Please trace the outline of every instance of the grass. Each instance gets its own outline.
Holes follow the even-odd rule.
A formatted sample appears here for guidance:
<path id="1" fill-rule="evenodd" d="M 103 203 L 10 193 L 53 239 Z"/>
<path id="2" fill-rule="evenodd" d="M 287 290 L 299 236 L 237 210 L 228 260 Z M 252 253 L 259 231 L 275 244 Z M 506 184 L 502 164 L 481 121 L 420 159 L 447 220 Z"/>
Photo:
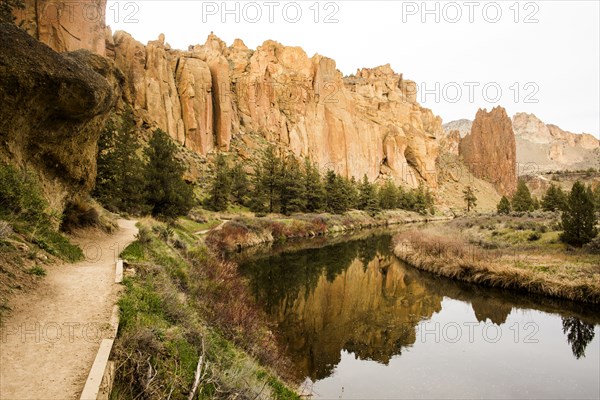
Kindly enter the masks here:
<path id="1" fill-rule="evenodd" d="M 369 228 L 414 222 L 419 222 L 436 219 L 436 217 L 426 217 L 414 212 L 393 210 L 395 211 L 384 211 L 374 215 L 361 211 L 350 211 L 342 215 L 322 214 L 301 214 L 285 217 L 278 215 L 272 215 L 260 218 L 245 216 L 239 216 L 224 224 L 221 229 L 211 231 L 205 241 L 215 249 L 230 251 L 253 246 L 264 243 L 285 241 L 289 238 L 297 238 L 310 237 Z"/>
<path id="2" fill-rule="evenodd" d="M 27 272 L 32 275 L 38 276 L 41 277 L 46 276 L 47 272 L 46 271 L 43 267 L 36 265 L 30 268 L 29 268 Z"/>
<path id="3" fill-rule="evenodd" d="M 124 279 L 125 291 L 119 302 L 121 313 L 121 322 L 114 352 L 118 366 L 113 399 L 131 399 L 141 396 L 149 399 L 186 398 L 192 385 L 199 356 L 204 353 L 205 364 L 197 398 L 250 398 L 299 399 L 277 375 L 285 372 L 287 365 L 277 347 L 262 312 L 254 304 L 245 281 L 239 276 L 235 265 L 221 261 L 203 244 L 197 241 L 182 248 L 176 244 L 182 236 L 192 234 L 181 227 L 170 230 L 167 225 L 148 219 L 140 221 L 140 232 L 136 241 L 127 247 L 121 255 L 136 270 L 135 274 Z"/>
<path id="4" fill-rule="evenodd" d="M 508 216 L 481 224 L 481 220 L 465 219 L 423 230 L 402 232 L 395 239 L 395 252 L 398 257 L 417 268 L 449 278 L 491 287 L 496 287 L 544 295 L 574 301 L 598 304 L 600 300 L 600 255 L 593 254 L 581 249 L 570 249 L 556 240 L 560 232 L 548 230 L 544 221 L 533 218 L 521 218 L 517 220 Z"/>

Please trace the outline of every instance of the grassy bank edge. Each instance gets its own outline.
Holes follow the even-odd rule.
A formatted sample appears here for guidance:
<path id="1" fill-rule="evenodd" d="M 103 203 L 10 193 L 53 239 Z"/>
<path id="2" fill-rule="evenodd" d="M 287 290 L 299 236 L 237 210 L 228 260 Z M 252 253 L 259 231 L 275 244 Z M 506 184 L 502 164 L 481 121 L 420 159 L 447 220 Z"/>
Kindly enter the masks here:
<path id="1" fill-rule="evenodd" d="M 563 281 L 552 279 L 552 275 L 537 273 L 532 270 L 522 269 L 505 265 L 500 265 L 487 261 L 471 260 L 468 254 L 462 255 L 443 250 L 438 242 L 433 249 L 427 242 L 423 235 L 417 237 L 408 232 L 397 235 L 394 240 L 393 250 L 397 257 L 415 268 L 451 279 L 479 285 L 541 295 L 583 303 L 600 304 L 600 280 L 583 282 Z"/>
<path id="2" fill-rule="evenodd" d="M 341 215 L 335 214 L 299 214 L 286 217 L 274 215 L 275 216 L 259 217 L 239 216 L 227 222 L 220 227 L 209 232 L 205 242 L 218 251 L 232 251 L 255 246 L 262 244 L 284 241 L 288 239 L 313 237 L 350 232 L 373 228 L 413 223 L 420 223 L 449 220 L 454 217 L 444 216 L 423 215 L 415 212 L 400 210 L 383 211 L 373 215 L 363 211 L 350 211 Z"/>

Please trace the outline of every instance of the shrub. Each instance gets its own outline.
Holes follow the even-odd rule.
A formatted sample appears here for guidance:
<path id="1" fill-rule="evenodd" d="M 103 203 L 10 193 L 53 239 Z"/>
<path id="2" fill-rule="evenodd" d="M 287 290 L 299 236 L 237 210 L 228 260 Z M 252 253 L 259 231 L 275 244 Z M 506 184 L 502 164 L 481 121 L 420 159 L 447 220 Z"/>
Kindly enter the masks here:
<path id="1" fill-rule="evenodd" d="M 37 265 L 32 267 L 27 271 L 27 272 L 32 275 L 38 276 L 43 277 L 41 276 L 46 276 L 47 272 L 46 271 L 43 267 Z"/>
<path id="2" fill-rule="evenodd" d="M 540 239 L 541 239 L 542 235 L 540 232 L 535 231 L 531 233 L 530 234 L 528 237 L 528 241 L 536 241 Z"/>
<path id="3" fill-rule="evenodd" d="M 88 227 L 95 227 L 100 226 L 100 217 L 98 212 L 94 207 L 79 200 L 75 200 L 68 203 L 63 213 L 62 223 L 60 227 L 62 231 L 71 232 L 77 229 Z"/>

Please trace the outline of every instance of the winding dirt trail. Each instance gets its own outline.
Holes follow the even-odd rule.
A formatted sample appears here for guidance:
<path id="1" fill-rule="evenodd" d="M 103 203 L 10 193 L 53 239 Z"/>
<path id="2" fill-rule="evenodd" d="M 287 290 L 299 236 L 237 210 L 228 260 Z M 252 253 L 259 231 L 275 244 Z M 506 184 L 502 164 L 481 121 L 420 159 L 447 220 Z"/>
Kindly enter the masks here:
<path id="1" fill-rule="evenodd" d="M 11 303 L 13 310 L 11 314 L 3 323 L 0 340 L 0 399 L 75 399 L 79 397 L 99 346 L 101 339 L 111 336 L 110 319 L 120 288 L 115 282 L 115 260 L 119 253 L 134 240 L 137 232 L 135 221 L 119 220 L 120 231 L 111 235 L 95 233 L 86 233 L 72 240 L 83 248 L 87 259 L 76 264 L 51 265 L 47 267 L 47 275 L 33 291 L 17 296 Z"/>

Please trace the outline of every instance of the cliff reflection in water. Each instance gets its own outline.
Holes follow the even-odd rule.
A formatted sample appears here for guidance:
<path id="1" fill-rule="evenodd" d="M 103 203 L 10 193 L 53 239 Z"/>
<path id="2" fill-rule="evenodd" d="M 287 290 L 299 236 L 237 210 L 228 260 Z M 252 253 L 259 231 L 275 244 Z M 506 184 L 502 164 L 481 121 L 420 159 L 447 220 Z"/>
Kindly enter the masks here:
<path id="1" fill-rule="evenodd" d="M 312 241 L 290 243 L 282 248 L 270 248 L 264 253 L 243 256 L 239 266 L 248 278 L 255 296 L 278 327 L 280 338 L 295 366 L 295 371 L 299 379 L 308 377 L 315 381 L 328 377 L 341 360 L 342 349 L 363 360 L 371 360 L 387 365 L 392 357 L 402 354 L 403 349 L 414 344 L 417 338 L 417 327 L 420 321 L 430 319 L 434 313 L 441 311 L 444 296 L 471 304 L 477 322 L 504 325 L 513 309 L 532 309 L 560 315 L 563 319 L 563 330 L 576 358 L 585 357 L 585 349 L 594 337 L 594 327 L 600 320 L 598 313 L 576 304 L 453 282 L 408 267 L 391 254 L 391 234 L 380 233 L 330 241 L 317 239 Z"/>
<path id="2" fill-rule="evenodd" d="M 413 344 L 417 338 L 415 328 L 422 319 L 431 317 L 433 313 L 441 310 L 441 295 L 427 293 L 424 287 L 408 275 L 406 270 L 397 259 L 390 254 L 390 235 L 342 243 L 318 249 L 305 250 L 293 253 L 284 253 L 257 260 L 243 269 L 250 277 L 255 294 L 278 324 L 282 337 L 300 377 L 309 377 L 314 380 L 329 376 L 340 360 L 342 349 L 351 352 L 358 358 L 387 364 L 392 356 L 401 354 L 402 348 Z"/>

